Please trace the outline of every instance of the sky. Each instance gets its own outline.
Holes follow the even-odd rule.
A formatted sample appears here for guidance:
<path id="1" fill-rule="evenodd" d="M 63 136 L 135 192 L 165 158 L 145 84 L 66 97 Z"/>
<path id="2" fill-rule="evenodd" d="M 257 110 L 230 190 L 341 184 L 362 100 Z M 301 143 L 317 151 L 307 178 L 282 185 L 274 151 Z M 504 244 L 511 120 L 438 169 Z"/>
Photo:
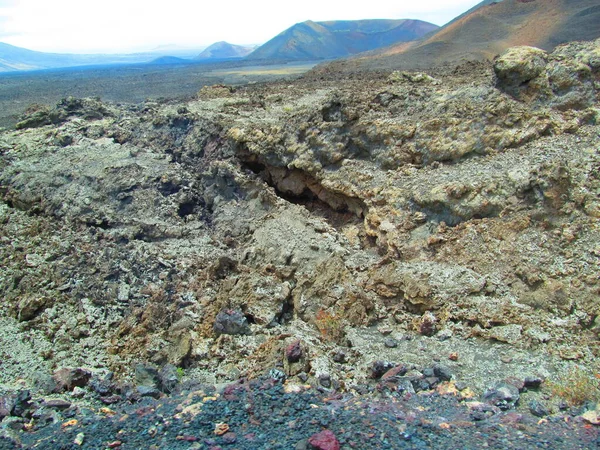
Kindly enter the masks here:
<path id="1" fill-rule="evenodd" d="M 347 0 L 302 0 L 294 2 L 270 0 L 40 0 L 0 0 L 0 42 L 39 51 L 75 53 L 123 53 L 152 50 L 160 46 L 200 49 L 220 40 L 241 45 L 262 44 L 296 23 L 306 21 L 349 20 L 383 18 L 390 19 L 419 19 L 442 25 L 480 2 L 480 0 L 424 0 L 412 1 L 372 0 L 355 2 Z"/>

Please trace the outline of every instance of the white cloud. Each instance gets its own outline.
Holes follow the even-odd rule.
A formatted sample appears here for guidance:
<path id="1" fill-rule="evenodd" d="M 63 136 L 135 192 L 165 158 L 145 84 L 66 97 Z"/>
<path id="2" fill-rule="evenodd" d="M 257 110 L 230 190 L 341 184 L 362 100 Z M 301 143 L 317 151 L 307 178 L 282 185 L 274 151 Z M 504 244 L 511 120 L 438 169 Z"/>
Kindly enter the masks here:
<path id="1" fill-rule="evenodd" d="M 262 43 L 294 24 L 306 20 L 350 20 L 372 18 L 415 18 L 442 24 L 477 4 L 479 0 L 422 0 L 418 3 L 394 2 L 387 0 L 372 0 L 368 2 L 305 0 L 288 4 L 271 0 L 245 0 L 213 1 L 175 0 L 163 1 L 141 0 L 105 0 L 101 1 L 63 0 L 0 0 L 0 18 L 5 18 L 2 28 L 3 40 L 8 43 L 36 50 L 86 52 L 110 51 L 117 52 L 144 50 L 167 44 L 201 47 L 222 40 L 238 44 Z"/>

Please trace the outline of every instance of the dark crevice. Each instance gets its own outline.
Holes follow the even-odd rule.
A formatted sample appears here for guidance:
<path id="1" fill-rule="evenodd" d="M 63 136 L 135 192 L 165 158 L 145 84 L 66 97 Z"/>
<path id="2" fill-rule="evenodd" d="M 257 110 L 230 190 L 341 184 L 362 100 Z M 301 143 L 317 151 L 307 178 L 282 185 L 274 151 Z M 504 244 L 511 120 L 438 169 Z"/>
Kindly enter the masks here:
<path id="1" fill-rule="evenodd" d="M 179 217 L 183 218 L 193 214 L 195 209 L 196 204 L 193 202 L 184 202 L 180 204 L 179 204 L 177 213 Z"/>
<path id="2" fill-rule="evenodd" d="M 279 197 L 291 203 L 303 206 L 313 213 L 325 218 L 331 225 L 336 227 L 354 223 L 360 223 L 368 211 L 366 204 L 359 198 L 351 197 L 325 189 L 318 180 L 305 172 L 297 169 L 289 169 L 269 165 L 257 160 L 256 156 L 248 154 L 247 150 L 238 153 L 242 160 L 242 167 L 257 175 L 273 188 Z"/>
<path id="3" fill-rule="evenodd" d="M 112 228 L 113 226 L 107 219 L 103 219 L 100 221 L 87 221 L 85 224 L 90 227 L 97 228 L 104 230 L 108 230 Z"/>
<path id="4" fill-rule="evenodd" d="M 164 182 L 159 185 L 158 189 L 161 194 L 166 197 L 177 193 L 181 190 L 181 187 L 171 181 L 166 181 L 168 182 Z"/>

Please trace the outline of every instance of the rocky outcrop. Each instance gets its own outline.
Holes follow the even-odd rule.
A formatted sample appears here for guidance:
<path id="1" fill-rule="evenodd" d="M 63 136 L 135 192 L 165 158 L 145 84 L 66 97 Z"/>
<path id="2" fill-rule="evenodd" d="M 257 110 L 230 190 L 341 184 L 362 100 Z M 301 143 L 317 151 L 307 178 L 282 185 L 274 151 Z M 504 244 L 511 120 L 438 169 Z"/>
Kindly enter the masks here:
<path id="1" fill-rule="evenodd" d="M 373 360 L 423 367 L 432 357 L 448 359 L 456 378 L 471 377 L 483 363 L 501 371 L 499 354 L 510 353 L 513 372 L 524 375 L 534 364 L 545 377 L 562 360 L 592 361 L 597 352 L 598 320 L 598 188 L 598 42 L 569 44 L 549 54 L 533 48 L 514 48 L 493 63 L 470 63 L 429 73 L 362 75 L 334 82 L 306 77 L 293 83 L 207 89 L 185 104 L 148 102 L 138 106 L 105 105 L 96 100 L 67 100 L 43 114 L 32 110 L 19 128 L 0 135 L 0 231 L 2 237 L 0 287 L 5 304 L 2 329 L 27 331 L 32 337 L 19 344 L 16 361 L 37 370 L 81 366 L 71 361 L 88 361 L 91 369 L 111 368 L 120 379 L 133 375 L 136 363 L 185 368 L 187 374 L 212 383 L 271 371 L 330 389 L 347 389 L 369 380 Z M 484 374 L 472 382 L 482 390 L 492 382 Z M 17 375 L 17 370 L 8 369 L 3 380 Z M 13 338 L 0 333 L 0 343 Z M 432 377 L 413 374 L 416 381 Z"/>

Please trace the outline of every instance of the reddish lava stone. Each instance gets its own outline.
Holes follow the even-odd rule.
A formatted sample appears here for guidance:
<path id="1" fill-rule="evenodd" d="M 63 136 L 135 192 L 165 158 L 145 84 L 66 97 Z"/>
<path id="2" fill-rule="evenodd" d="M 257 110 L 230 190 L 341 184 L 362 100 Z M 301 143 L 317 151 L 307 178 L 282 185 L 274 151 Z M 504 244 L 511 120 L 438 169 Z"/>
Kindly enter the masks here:
<path id="1" fill-rule="evenodd" d="M 301 359 L 302 355 L 302 350 L 300 341 L 298 340 L 289 345 L 286 349 L 286 356 L 289 362 L 292 363 L 298 362 Z"/>
<path id="2" fill-rule="evenodd" d="M 314 435 L 309 438 L 309 443 L 314 449 L 319 450 L 340 450 L 340 444 L 332 431 L 326 430 L 323 431 Z"/>

